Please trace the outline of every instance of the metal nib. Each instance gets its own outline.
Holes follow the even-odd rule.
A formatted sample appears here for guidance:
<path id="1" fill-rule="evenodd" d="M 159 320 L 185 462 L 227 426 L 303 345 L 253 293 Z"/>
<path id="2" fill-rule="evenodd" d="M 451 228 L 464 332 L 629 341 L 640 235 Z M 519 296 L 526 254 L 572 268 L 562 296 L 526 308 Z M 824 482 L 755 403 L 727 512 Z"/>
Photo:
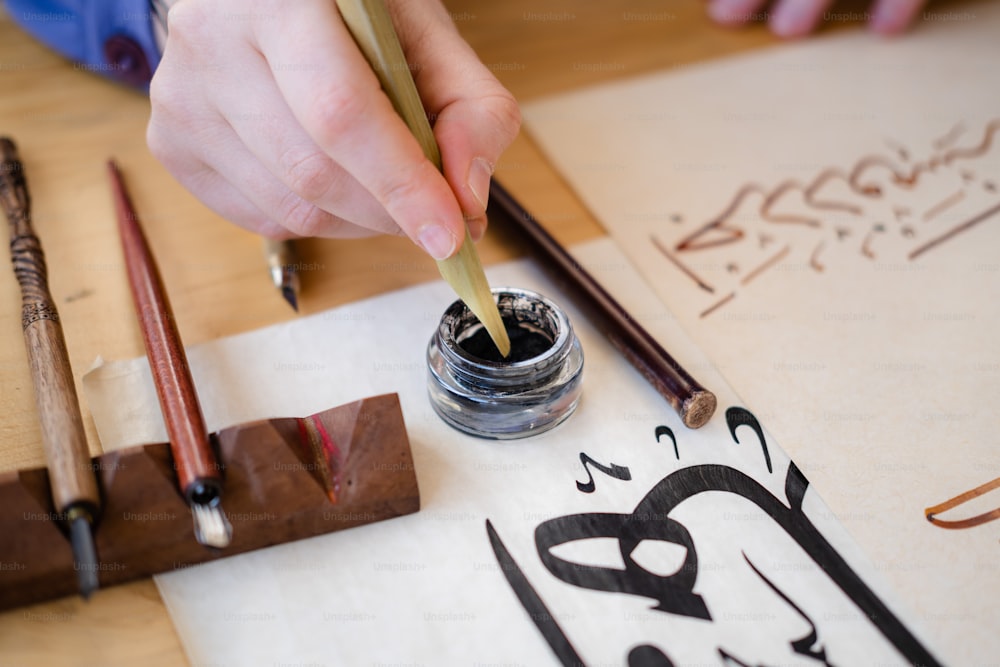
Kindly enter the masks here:
<path id="1" fill-rule="evenodd" d="M 265 244 L 265 253 L 273 284 L 279 289 L 283 297 L 293 308 L 297 313 L 298 309 L 297 302 L 300 289 L 300 283 L 297 268 L 298 264 L 293 243 L 289 240 L 278 240 L 266 239 Z"/>
<path id="2" fill-rule="evenodd" d="M 99 568 L 91 525 L 87 516 L 79 515 L 70 521 L 70 538 L 80 593 L 86 601 L 99 586 L 98 575 Z"/>
<path id="3" fill-rule="evenodd" d="M 286 285 L 281 288 L 282 295 L 286 301 L 290 304 L 295 311 L 298 312 L 297 299 L 297 290 L 290 285 Z"/>
<path id="4" fill-rule="evenodd" d="M 219 502 L 211 504 L 192 503 L 191 507 L 193 516 L 196 540 L 203 545 L 219 549 L 225 548 L 230 544 L 232 537 L 232 528 Z"/>

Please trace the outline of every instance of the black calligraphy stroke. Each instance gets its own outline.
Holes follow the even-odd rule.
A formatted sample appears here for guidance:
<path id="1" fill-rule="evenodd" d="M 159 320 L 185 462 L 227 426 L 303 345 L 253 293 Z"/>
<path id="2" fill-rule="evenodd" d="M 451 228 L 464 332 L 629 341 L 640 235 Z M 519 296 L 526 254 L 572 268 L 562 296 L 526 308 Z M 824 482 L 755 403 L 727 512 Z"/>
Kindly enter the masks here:
<path id="1" fill-rule="evenodd" d="M 592 590 L 629 594 L 654 599 L 653 610 L 711 621 L 711 613 L 702 596 L 694 592 L 698 571 L 698 557 L 689 529 L 668 515 L 681 503 L 705 492 L 722 492 L 739 496 L 756 505 L 790 536 L 906 659 L 916 665 L 935 666 L 940 664 L 868 586 L 805 515 L 801 507 L 809 483 L 793 462 L 786 472 L 784 501 L 754 479 L 731 466 L 716 464 L 695 465 L 675 471 L 656 484 L 630 514 L 592 513 L 562 516 L 544 522 L 535 529 L 535 546 L 542 563 L 553 576 L 571 585 Z M 563 664 L 577 664 L 579 658 L 527 580 L 488 523 L 491 544 L 510 585 Z M 562 544 L 593 538 L 617 539 L 625 569 L 586 565 L 570 562 L 551 553 Z M 631 557 L 636 549 L 645 539 L 658 539 L 685 547 L 685 562 L 674 574 L 664 576 L 647 571 Z M 749 425 L 758 437 L 770 470 L 770 459 L 761 426 L 752 413 L 742 408 L 727 409 L 727 422 L 734 441 L 739 425 Z M 629 656 L 656 658 L 657 648 L 635 647 Z M 791 644 L 812 652 L 809 636 Z M 669 664 L 665 657 L 654 664 Z M 545 613 L 540 623 L 537 614 Z"/>
<path id="2" fill-rule="evenodd" d="M 751 427 L 758 439 L 767 469 L 769 474 L 773 473 L 773 469 L 766 441 L 763 434 L 763 429 L 756 417 L 748 409 L 737 407 L 729 407 L 725 414 L 726 422 L 731 436 L 736 443 L 740 445 L 740 441 L 736 433 L 739 426 L 745 425 Z"/>
<path id="3" fill-rule="evenodd" d="M 577 666 L 585 664 L 579 656 L 561 628 L 507 549 L 489 520 L 486 520 L 487 533 L 497 561 L 509 584 L 534 623 L 563 666 Z"/>
<path id="4" fill-rule="evenodd" d="M 580 452 L 580 460 L 588 476 L 588 480 L 586 483 L 578 481 L 576 483 L 578 490 L 584 493 L 593 493 L 596 489 L 596 485 L 593 474 L 587 465 L 591 465 L 598 470 L 607 475 L 616 479 L 628 481 L 631 480 L 631 474 L 629 468 L 621 466 L 611 463 L 610 466 L 605 466 L 599 463 L 585 453 Z"/>
<path id="5" fill-rule="evenodd" d="M 766 585 L 803 619 L 810 626 L 810 630 L 804 637 L 789 642 L 795 653 L 822 663 L 826 667 L 835 667 L 827 659 L 825 648 L 817 647 L 818 633 L 815 623 L 791 598 L 759 570 L 744 553 L 744 559 L 758 577 L 762 579 Z M 724 664 L 733 665 L 737 667 L 753 667 L 751 665 L 731 654 L 720 646 L 717 650 Z"/>
<path id="6" fill-rule="evenodd" d="M 688 467 L 673 473 L 656 485 L 630 515 L 601 514 L 595 513 L 565 516 L 545 522 L 536 529 L 536 545 L 543 564 L 553 575 L 567 583 L 584 588 L 645 596 L 656 600 L 655 610 L 709 620 L 712 616 L 700 595 L 694 593 L 697 570 L 697 557 L 690 534 L 684 526 L 669 517 L 670 512 L 683 501 L 705 492 L 713 491 L 731 493 L 745 498 L 766 512 L 844 592 L 895 648 L 913 664 L 938 665 L 937 661 L 857 574 L 802 512 L 802 501 L 809 483 L 794 464 L 790 464 L 786 479 L 787 506 L 756 481 L 742 472 L 724 465 L 708 464 Z M 570 563 L 552 554 L 551 550 L 564 543 L 598 537 L 618 538 L 625 570 Z M 631 558 L 631 554 L 643 539 L 661 539 L 686 547 L 687 554 L 684 564 L 677 573 L 666 577 L 647 572 Z"/>
<path id="7" fill-rule="evenodd" d="M 753 571 L 764 581 L 766 585 L 790 607 L 810 626 L 811 630 L 806 636 L 789 643 L 796 653 L 813 659 L 823 663 L 827 667 L 834 667 L 827 659 L 825 649 L 817 647 L 818 637 L 817 627 L 811 618 L 783 591 L 758 569 L 744 552 L 744 558 Z"/>
<path id="8" fill-rule="evenodd" d="M 660 442 L 660 438 L 665 435 L 669 436 L 673 444 L 674 453 L 678 461 L 680 459 L 677 441 L 672 429 L 664 425 L 660 425 L 655 428 L 655 437 L 657 442 Z"/>
<path id="9" fill-rule="evenodd" d="M 667 516 L 648 496 L 632 514 L 596 513 L 569 515 L 549 520 L 538 526 L 535 532 L 536 548 L 543 564 L 554 576 L 568 584 L 587 589 L 653 598 L 657 603 L 652 609 L 688 617 L 712 620 L 712 616 L 702 596 L 693 592 L 697 575 L 698 559 L 691 534 L 683 524 Z M 560 545 L 593 538 L 611 538 L 617 540 L 625 569 L 587 565 L 565 560 L 551 552 Z M 685 547 L 685 561 L 674 575 L 664 576 L 649 572 L 632 558 L 632 554 L 641 542 L 648 539 L 659 540 Z M 643 511 L 658 513 L 655 521 L 641 515 Z"/>

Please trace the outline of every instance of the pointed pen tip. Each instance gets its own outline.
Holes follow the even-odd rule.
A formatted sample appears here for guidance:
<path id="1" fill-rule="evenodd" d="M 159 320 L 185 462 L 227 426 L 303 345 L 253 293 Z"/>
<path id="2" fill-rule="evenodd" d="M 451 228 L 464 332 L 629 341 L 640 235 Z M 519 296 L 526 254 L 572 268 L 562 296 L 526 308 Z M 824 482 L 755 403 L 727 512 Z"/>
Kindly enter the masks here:
<path id="1" fill-rule="evenodd" d="M 285 285 L 281 289 L 281 293 L 284 298 L 297 313 L 299 311 L 297 303 L 298 299 L 296 291 L 293 287 Z"/>
<path id="2" fill-rule="evenodd" d="M 70 523 L 70 532 L 71 544 L 78 581 L 80 595 L 86 600 L 99 588 L 99 567 L 91 524 L 88 518 L 84 516 L 78 516 Z"/>

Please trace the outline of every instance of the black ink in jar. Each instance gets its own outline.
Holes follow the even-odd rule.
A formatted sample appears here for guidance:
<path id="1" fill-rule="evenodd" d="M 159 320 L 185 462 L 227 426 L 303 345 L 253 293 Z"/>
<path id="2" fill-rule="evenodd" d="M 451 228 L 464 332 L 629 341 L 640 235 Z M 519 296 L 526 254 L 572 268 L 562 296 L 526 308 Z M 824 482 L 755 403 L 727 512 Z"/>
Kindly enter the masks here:
<path id="1" fill-rule="evenodd" d="M 493 292 L 503 321 L 511 340 L 511 354 L 505 359 L 501 356 L 480 321 L 460 300 L 446 310 L 428 346 L 428 391 L 433 408 L 450 425 L 469 434 L 493 439 L 515 439 L 544 432 L 556 426 L 572 414 L 580 399 L 583 362 L 582 348 L 565 313 L 552 301 L 532 291 L 515 288 L 494 288 Z"/>

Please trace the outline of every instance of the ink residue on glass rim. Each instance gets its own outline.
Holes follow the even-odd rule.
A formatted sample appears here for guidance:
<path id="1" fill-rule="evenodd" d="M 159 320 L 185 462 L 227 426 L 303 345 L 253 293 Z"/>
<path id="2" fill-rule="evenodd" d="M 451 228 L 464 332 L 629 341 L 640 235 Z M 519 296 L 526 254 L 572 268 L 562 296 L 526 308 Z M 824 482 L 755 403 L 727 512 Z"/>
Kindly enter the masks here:
<path id="1" fill-rule="evenodd" d="M 433 409 L 450 425 L 465 432 L 482 437 L 500 439 L 520 438 L 547 431 L 565 420 L 575 409 L 580 397 L 583 361 L 582 349 L 566 315 L 554 302 L 534 292 L 516 288 L 494 288 L 493 293 L 512 344 L 510 356 L 502 358 L 483 326 L 461 301 L 456 301 L 446 310 L 428 346 L 428 389 Z"/>

